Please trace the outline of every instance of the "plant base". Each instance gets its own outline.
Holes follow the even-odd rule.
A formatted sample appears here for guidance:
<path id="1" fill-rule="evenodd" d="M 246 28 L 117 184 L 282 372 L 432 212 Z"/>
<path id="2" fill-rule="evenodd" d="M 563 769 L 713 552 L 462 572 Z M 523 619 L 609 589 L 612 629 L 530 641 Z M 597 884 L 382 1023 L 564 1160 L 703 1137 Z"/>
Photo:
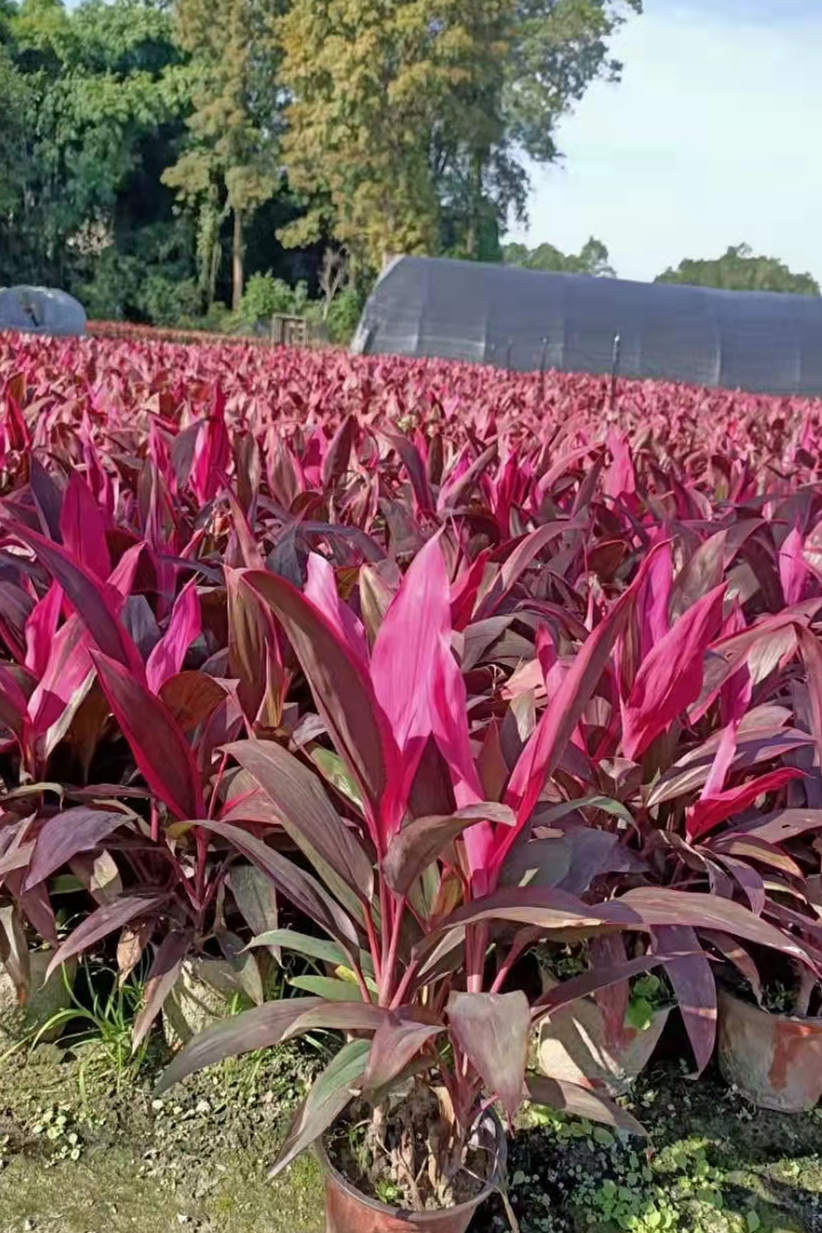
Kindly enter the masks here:
<path id="1" fill-rule="evenodd" d="M 332 1164 L 323 1143 L 319 1142 L 315 1148 L 325 1176 L 326 1214 L 326 1233 L 406 1233 L 422 1230 L 426 1233 L 465 1233 L 477 1209 L 500 1185 L 504 1177 L 506 1153 L 506 1139 L 501 1125 L 495 1116 L 488 1116 L 486 1122 L 495 1154 L 493 1167 L 486 1185 L 472 1200 L 448 1209 L 412 1212 L 390 1207 L 364 1194 L 348 1181 Z"/>

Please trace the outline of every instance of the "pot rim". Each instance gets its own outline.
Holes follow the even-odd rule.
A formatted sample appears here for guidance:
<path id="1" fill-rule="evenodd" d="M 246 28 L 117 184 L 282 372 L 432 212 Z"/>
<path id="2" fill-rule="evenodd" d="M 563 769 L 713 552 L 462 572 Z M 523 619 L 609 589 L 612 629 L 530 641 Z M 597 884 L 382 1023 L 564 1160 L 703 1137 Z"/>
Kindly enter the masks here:
<path id="1" fill-rule="evenodd" d="M 765 1016 L 770 1020 L 776 1022 L 795 1024 L 813 1028 L 822 1032 L 822 1016 L 798 1016 L 769 1010 L 755 1002 L 751 1002 L 728 989 L 720 983 L 718 987 L 719 1001 L 726 1000 L 746 1009 L 750 1012 Z"/>
<path id="2" fill-rule="evenodd" d="M 356 1199 L 361 1204 L 381 1214 L 414 1222 L 424 1223 L 427 1218 L 433 1219 L 446 1213 L 455 1215 L 472 1212 L 498 1189 L 507 1159 L 507 1142 L 504 1129 L 496 1111 L 492 1109 L 482 1116 L 490 1116 L 494 1123 L 497 1140 L 494 1164 L 484 1187 L 475 1197 L 455 1206 L 415 1212 L 400 1207 L 387 1205 L 360 1190 L 334 1166 L 329 1157 L 325 1145 L 326 1134 L 316 1140 L 313 1147 L 325 1175 L 333 1180 L 345 1194 Z"/>

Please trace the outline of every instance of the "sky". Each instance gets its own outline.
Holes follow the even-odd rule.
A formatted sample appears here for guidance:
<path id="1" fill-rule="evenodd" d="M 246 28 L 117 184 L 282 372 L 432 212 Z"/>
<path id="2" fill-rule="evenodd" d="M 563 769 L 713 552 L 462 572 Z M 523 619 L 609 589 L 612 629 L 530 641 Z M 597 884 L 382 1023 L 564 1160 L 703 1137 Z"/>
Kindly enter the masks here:
<path id="1" fill-rule="evenodd" d="M 533 246 L 545 241 L 575 253 L 591 234 L 606 242 L 619 276 L 646 280 L 686 257 L 716 257 L 732 244 L 748 242 L 756 252 L 779 257 L 799 272 L 810 271 L 822 282 L 822 0 L 645 0 L 645 14 L 631 17 L 611 46 L 625 67 L 621 84 L 596 83 L 558 129 L 558 143 L 565 157 L 559 166 L 533 168 L 528 228 L 514 227 L 507 238 L 525 240 Z"/>

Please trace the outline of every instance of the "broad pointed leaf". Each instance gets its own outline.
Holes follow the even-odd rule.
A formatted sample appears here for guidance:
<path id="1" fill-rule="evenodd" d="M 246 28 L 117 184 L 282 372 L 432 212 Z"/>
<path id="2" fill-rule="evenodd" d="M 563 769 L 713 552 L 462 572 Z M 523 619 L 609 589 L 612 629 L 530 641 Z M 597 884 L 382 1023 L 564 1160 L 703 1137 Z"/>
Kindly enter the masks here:
<path id="1" fill-rule="evenodd" d="M 423 1024 L 408 1018 L 400 1011 L 390 1013 L 374 1034 L 363 1084 L 364 1088 L 369 1091 L 385 1089 L 418 1055 L 422 1049 L 442 1031 L 442 1025 Z"/>
<path id="2" fill-rule="evenodd" d="M 343 1046 L 313 1084 L 308 1096 L 296 1115 L 269 1176 L 276 1177 L 305 1148 L 311 1145 L 324 1133 L 361 1089 L 371 1043 L 366 1040 L 355 1040 Z"/>
<path id="3" fill-rule="evenodd" d="M 204 812 L 200 775 L 191 750 L 181 730 L 163 703 L 120 664 L 97 652 L 92 652 L 92 658 L 102 688 L 120 728 L 128 742 L 138 768 L 151 789 L 179 820 L 195 818 Z"/>
<path id="4" fill-rule="evenodd" d="M 374 838 L 379 839 L 379 829 L 396 825 L 399 806 L 399 752 L 384 713 L 378 704 L 370 680 L 363 673 L 361 665 L 324 616 L 289 583 L 275 575 L 255 571 L 245 575 L 246 582 L 266 600 L 283 626 L 311 686 L 315 701 L 336 746 L 357 780 L 376 828 Z"/>
<path id="5" fill-rule="evenodd" d="M 143 998 L 143 1005 L 134 1022 L 132 1041 L 133 1051 L 138 1048 L 162 1008 L 164 1001 L 171 991 L 181 971 L 185 957 L 192 943 L 191 934 L 180 929 L 169 933 L 160 944 L 146 981 Z"/>
<path id="6" fill-rule="evenodd" d="M 47 971 L 47 977 L 66 960 L 87 950 L 103 938 L 141 916 L 150 916 L 167 901 L 165 896 L 125 895 L 96 909 L 78 925 L 59 947 L 52 958 Z"/>
<path id="7" fill-rule="evenodd" d="M 482 1078 L 488 1091 L 498 1097 L 511 1122 L 524 1099 L 524 1086 L 531 1018 L 528 1000 L 522 991 L 503 994 L 453 992 L 446 1007 L 450 1033 L 462 1052 L 468 1057 Z"/>
<path id="8" fill-rule="evenodd" d="M 450 816 L 423 817 L 411 820 L 390 841 L 382 865 L 386 881 L 397 894 L 406 895 L 416 879 L 431 862 L 442 856 L 450 844 L 464 831 L 482 821 L 494 822 L 510 826 L 514 826 L 515 818 L 512 809 L 489 801 L 475 805 L 467 806 Z"/>
<path id="9" fill-rule="evenodd" d="M 121 826 L 128 825 L 129 819 L 122 811 L 109 811 L 78 807 L 53 815 L 42 825 L 36 840 L 24 887 L 28 889 L 52 875 L 77 854 L 95 849 L 100 842 Z"/>
<path id="10" fill-rule="evenodd" d="M 639 1122 L 624 1109 L 593 1091 L 565 1081 L 540 1075 L 529 1074 L 526 1081 L 529 1098 L 535 1104 L 555 1109 L 587 1120 L 605 1124 L 641 1137 L 646 1137 L 646 1132 Z"/>
<path id="11" fill-rule="evenodd" d="M 272 804 L 278 821 L 311 862 L 322 878 L 327 869 L 340 877 L 359 898 L 370 901 L 373 890 L 373 872 L 371 860 L 353 831 L 346 827 L 333 807 L 319 779 L 292 754 L 274 742 L 246 739 L 225 748 L 252 777 Z"/>
<path id="12" fill-rule="evenodd" d="M 340 906 L 323 888 L 316 879 L 249 832 L 236 826 L 211 820 L 201 820 L 197 824 L 225 839 L 247 859 L 252 861 L 271 878 L 275 886 L 300 910 L 341 944 L 348 954 L 359 944 L 355 926 Z"/>

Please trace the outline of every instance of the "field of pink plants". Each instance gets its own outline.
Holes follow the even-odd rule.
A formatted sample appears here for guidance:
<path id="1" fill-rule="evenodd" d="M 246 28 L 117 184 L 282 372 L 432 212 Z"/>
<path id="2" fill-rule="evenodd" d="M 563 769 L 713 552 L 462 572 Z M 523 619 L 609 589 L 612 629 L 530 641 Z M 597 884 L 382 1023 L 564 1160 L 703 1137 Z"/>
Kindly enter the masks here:
<path id="1" fill-rule="evenodd" d="M 682 1016 L 696 1073 L 709 1063 L 717 1041 L 718 985 L 768 1005 L 768 989 L 787 989 L 793 1016 L 818 1016 L 822 973 L 822 404 L 554 374 L 515 377 L 483 368 L 225 345 L 202 348 L 110 340 L 40 340 L 0 334 L 0 952 L 23 1000 L 30 991 L 30 951 L 47 943 L 53 969 L 73 957 L 102 952 L 142 989 L 134 1040 L 147 1037 L 190 956 L 224 956 L 253 1007 L 178 1054 L 167 1083 L 213 1060 L 321 1027 L 350 1033 L 298 1114 L 278 1160 L 281 1167 L 331 1124 L 356 1090 L 382 1092 L 400 1077 L 435 1069 L 450 1098 L 453 1152 L 491 1099 L 512 1119 L 525 1097 L 638 1129 L 598 1085 L 524 1070 L 529 1032 L 581 997 L 594 997 L 618 1043 L 636 979 L 655 966 Z M 517 987 L 517 964 L 537 942 L 581 956 L 577 975 L 536 995 Z M 307 966 L 289 969 L 297 996 L 266 1001 L 270 971 L 288 950 Z M 445 1159 L 432 1186 L 445 1203 L 452 1174 Z"/>

